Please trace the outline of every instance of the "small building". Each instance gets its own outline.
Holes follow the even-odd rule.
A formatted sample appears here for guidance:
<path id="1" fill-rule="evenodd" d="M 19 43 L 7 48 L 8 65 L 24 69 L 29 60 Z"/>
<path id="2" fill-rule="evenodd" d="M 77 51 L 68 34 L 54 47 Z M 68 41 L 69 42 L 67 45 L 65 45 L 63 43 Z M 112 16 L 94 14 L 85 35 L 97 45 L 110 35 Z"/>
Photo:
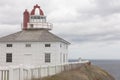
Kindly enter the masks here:
<path id="1" fill-rule="evenodd" d="M 23 15 L 23 25 L 22 30 L 13 34 L 8 35 L 0 38 L 0 66 L 18 65 L 22 64 L 25 65 L 43 65 L 56 64 L 60 64 L 67 63 L 68 61 L 68 45 L 71 44 L 67 41 L 57 36 L 50 32 L 48 31 L 52 30 L 52 26 L 54 26 L 46 21 L 46 17 L 44 14 L 44 13 L 40 7 L 41 6 L 35 5 L 30 13 L 27 9 L 26 9 Z"/>

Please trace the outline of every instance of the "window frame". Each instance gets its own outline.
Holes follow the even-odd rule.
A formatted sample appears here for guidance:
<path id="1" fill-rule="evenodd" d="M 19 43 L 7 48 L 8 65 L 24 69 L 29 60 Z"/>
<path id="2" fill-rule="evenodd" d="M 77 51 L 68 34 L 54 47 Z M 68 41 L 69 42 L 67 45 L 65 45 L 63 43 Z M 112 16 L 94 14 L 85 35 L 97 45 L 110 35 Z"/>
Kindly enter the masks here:
<path id="1" fill-rule="evenodd" d="M 44 57 L 45 59 L 44 58 L 45 62 L 46 63 L 50 63 L 51 61 L 51 53 L 45 53 Z"/>
<path id="2" fill-rule="evenodd" d="M 13 44 L 6 44 L 6 47 L 13 47 Z"/>
<path id="3" fill-rule="evenodd" d="M 13 59 L 12 61 L 13 56 L 12 53 L 6 53 L 6 63 L 12 63 Z"/>
<path id="4" fill-rule="evenodd" d="M 51 44 L 45 44 L 45 47 L 51 47 Z"/>
<path id="5" fill-rule="evenodd" d="M 62 48 L 62 44 L 60 44 L 60 48 Z"/>
<path id="6" fill-rule="evenodd" d="M 27 48 L 31 47 L 31 44 L 25 44 L 25 47 L 29 47 Z"/>
<path id="7" fill-rule="evenodd" d="M 66 60 L 66 56 L 67 55 L 63 54 L 63 61 L 65 64 Z"/>

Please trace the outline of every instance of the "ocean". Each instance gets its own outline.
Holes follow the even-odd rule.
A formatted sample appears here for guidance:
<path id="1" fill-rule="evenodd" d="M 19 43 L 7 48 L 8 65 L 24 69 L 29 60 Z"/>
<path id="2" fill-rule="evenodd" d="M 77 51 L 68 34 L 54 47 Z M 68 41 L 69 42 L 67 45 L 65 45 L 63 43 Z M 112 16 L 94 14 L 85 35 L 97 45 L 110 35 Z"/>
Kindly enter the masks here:
<path id="1" fill-rule="evenodd" d="M 92 63 L 93 64 L 98 66 L 105 70 L 113 76 L 116 80 L 120 80 L 120 60 L 90 60 Z"/>

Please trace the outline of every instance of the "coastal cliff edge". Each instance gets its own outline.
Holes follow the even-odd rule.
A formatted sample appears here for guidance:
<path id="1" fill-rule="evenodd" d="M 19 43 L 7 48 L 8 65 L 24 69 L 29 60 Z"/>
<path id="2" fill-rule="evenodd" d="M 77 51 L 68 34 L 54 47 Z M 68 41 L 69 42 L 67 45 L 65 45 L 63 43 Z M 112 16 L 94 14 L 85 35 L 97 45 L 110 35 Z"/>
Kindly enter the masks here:
<path id="1" fill-rule="evenodd" d="M 40 79 L 32 79 L 35 80 L 115 80 L 113 76 L 112 76 L 107 72 L 99 67 L 94 65 L 84 64 L 86 65 L 82 65 L 81 68 L 76 69 L 68 71 L 65 71 L 61 73 L 51 76 Z"/>

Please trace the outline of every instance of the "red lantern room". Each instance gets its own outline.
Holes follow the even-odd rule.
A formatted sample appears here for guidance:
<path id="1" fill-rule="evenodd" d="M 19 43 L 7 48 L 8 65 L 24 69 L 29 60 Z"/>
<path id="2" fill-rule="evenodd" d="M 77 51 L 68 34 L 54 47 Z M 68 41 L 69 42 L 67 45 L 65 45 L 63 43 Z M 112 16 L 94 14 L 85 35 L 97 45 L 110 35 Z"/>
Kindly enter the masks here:
<path id="1" fill-rule="evenodd" d="M 39 7 L 37 3 L 33 8 L 31 12 L 29 13 L 27 10 L 27 8 L 25 11 L 23 15 L 24 15 L 23 18 L 23 30 L 34 29 L 42 29 L 51 30 L 52 28 L 52 24 L 46 22 L 46 16 L 44 16 L 44 13 L 40 7 L 40 5 Z"/>

